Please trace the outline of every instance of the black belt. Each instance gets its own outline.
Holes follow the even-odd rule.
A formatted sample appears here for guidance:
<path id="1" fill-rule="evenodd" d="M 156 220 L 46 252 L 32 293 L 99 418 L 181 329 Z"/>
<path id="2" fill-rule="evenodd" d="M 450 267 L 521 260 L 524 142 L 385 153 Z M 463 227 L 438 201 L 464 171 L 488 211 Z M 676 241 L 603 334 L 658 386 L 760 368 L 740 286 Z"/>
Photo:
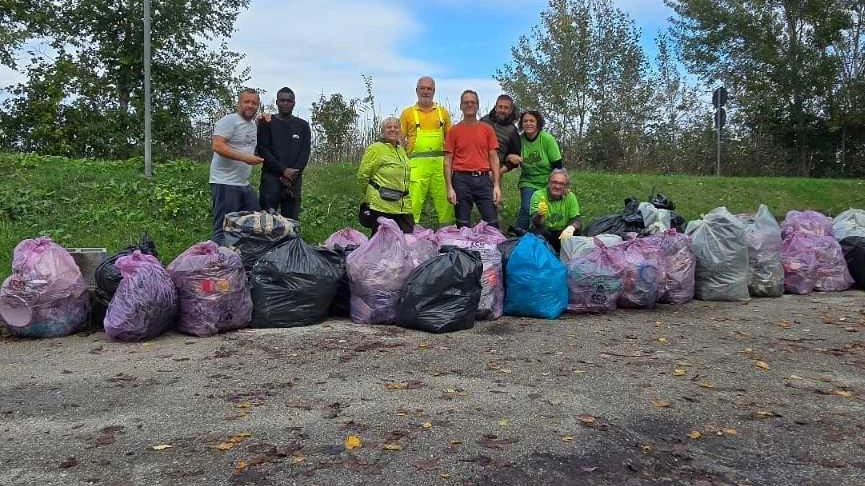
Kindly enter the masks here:
<path id="1" fill-rule="evenodd" d="M 456 171 L 457 173 L 462 174 L 471 175 L 469 176 L 477 177 L 491 174 L 489 170 L 485 170 L 483 171 Z"/>
<path id="2" fill-rule="evenodd" d="M 369 182 L 370 187 L 371 185 L 375 190 L 379 190 L 383 187 L 381 185 L 371 180 Z M 389 188 L 385 188 L 401 193 L 403 197 L 408 196 L 410 192 L 406 191 L 398 191 L 394 189 Z"/>

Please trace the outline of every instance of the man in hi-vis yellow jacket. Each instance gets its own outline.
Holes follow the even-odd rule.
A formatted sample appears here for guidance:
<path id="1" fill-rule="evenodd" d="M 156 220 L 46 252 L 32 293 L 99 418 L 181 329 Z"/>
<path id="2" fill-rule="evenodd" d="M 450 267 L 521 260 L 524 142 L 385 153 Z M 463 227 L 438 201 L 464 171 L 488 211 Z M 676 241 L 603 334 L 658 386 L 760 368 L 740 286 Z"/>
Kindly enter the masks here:
<path id="1" fill-rule="evenodd" d="M 444 176 L 444 143 L 447 132 L 451 126 L 451 119 L 447 110 L 433 101 L 435 90 L 435 82 L 431 77 L 425 76 L 418 80 L 416 90 L 418 102 L 402 111 L 400 118 L 401 133 L 406 137 L 406 148 L 410 160 L 411 178 L 409 191 L 412 203 L 412 210 L 415 222 L 419 222 L 428 193 L 432 200 L 440 225 L 452 224 L 454 219 L 454 209 L 447 199 L 447 192 Z"/>

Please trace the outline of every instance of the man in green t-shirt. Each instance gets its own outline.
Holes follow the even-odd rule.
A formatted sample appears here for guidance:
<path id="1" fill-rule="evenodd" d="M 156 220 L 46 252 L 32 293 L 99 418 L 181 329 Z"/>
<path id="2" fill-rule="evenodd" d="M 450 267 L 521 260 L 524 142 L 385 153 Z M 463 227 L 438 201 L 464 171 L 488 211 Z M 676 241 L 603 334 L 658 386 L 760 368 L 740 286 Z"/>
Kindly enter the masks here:
<path id="1" fill-rule="evenodd" d="M 580 207 L 576 197 L 569 189 L 569 177 L 565 169 L 553 169 L 548 179 L 546 189 L 535 191 L 530 201 L 530 211 L 533 225 L 532 232 L 544 237 L 558 253 L 561 246 L 560 240 L 580 233 L 581 227 Z"/>

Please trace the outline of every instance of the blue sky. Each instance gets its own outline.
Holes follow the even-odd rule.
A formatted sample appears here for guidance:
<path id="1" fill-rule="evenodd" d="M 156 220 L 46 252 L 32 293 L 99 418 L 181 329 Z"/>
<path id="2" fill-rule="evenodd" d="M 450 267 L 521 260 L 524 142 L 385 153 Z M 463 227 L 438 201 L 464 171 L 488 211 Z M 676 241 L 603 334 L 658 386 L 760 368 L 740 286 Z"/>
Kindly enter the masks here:
<path id="1" fill-rule="evenodd" d="M 436 78 L 438 100 L 454 108 L 460 92 L 468 88 L 479 91 L 483 105 L 490 106 L 500 88 L 492 77 L 496 70 L 510 60 L 510 49 L 521 35 L 528 35 L 540 19 L 539 14 L 547 5 L 546 0 L 426 0 L 422 2 L 389 0 L 313 0 L 252 0 L 249 9 L 240 15 L 228 46 L 247 55 L 244 66 L 251 69 L 250 86 L 267 90 L 264 101 L 271 101 L 279 87 L 288 85 L 298 93 L 298 115 L 307 117 L 310 103 L 321 94 L 341 93 L 349 98 L 365 96 L 360 74 L 373 75 L 379 113 L 391 114 L 415 101 L 414 86 L 418 76 L 429 74 Z M 651 58 L 654 54 L 654 38 L 672 12 L 661 0 L 614 0 L 617 6 L 630 15 L 642 31 L 644 49 Z M 22 80 L 21 74 L 0 68 L 0 87 Z"/>

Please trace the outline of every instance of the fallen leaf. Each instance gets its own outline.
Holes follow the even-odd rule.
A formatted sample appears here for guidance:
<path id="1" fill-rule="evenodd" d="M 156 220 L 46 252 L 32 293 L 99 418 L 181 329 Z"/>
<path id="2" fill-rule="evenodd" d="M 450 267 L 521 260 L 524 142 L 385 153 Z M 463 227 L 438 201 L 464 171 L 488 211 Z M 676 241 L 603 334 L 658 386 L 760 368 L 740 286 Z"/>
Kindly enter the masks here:
<path id="1" fill-rule="evenodd" d="M 358 448 L 362 446 L 362 440 L 360 436 L 356 435 L 349 435 L 344 441 L 344 445 L 346 450 L 352 450 Z"/>
<path id="2" fill-rule="evenodd" d="M 803 380 L 805 379 L 801 377 L 796 375 L 791 375 L 787 378 L 793 380 Z"/>
<path id="3" fill-rule="evenodd" d="M 773 411 L 761 410 L 760 411 L 756 411 L 750 415 L 754 418 L 759 419 L 763 419 L 773 417 L 779 417 L 780 415 Z"/>
<path id="4" fill-rule="evenodd" d="M 223 451 L 227 451 L 229 450 L 241 442 L 246 438 L 251 437 L 252 434 L 245 432 L 243 432 L 230 437 L 226 440 L 214 446 L 215 449 Z"/>
<path id="5" fill-rule="evenodd" d="M 441 472 L 439 476 L 443 479 L 447 479 L 450 478 L 450 474 L 445 472 Z"/>
<path id="6" fill-rule="evenodd" d="M 452 440 L 448 442 L 452 445 L 460 445 L 464 443 L 464 441 L 460 440 Z"/>
<path id="7" fill-rule="evenodd" d="M 584 424 L 589 425 L 590 425 L 595 423 L 597 419 L 595 416 L 588 414 L 581 414 L 576 417 Z"/>
<path id="8" fill-rule="evenodd" d="M 562 438 L 562 440 L 567 441 L 573 441 L 575 437 L 568 435 Z"/>
<path id="9" fill-rule="evenodd" d="M 788 329 L 792 327 L 792 324 L 787 320 L 782 320 L 776 323 L 777 327 L 785 329 Z"/>
<path id="10" fill-rule="evenodd" d="M 854 396 L 853 392 L 846 390 L 835 390 L 835 394 L 843 397 L 847 397 L 848 398 Z"/>
<path id="11" fill-rule="evenodd" d="M 235 405 L 236 408 L 243 409 L 251 408 L 252 406 L 251 402 L 247 401 L 243 401 L 245 402 L 241 402 Z"/>
<path id="12" fill-rule="evenodd" d="M 651 400 L 652 405 L 657 408 L 668 408 L 672 405 L 671 404 L 670 402 L 662 399 L 655 399 Z"/>
<path id="13" fill-rule="evenodd" d="M 433 427 L 432 423 L 428 422 L 421 424 L 421 427 L 425 429 L 429 429 Z"/>
<path id="14" fill-rule="evenodd" d="M 723 431 L 724 434 L 729 435 L 738 435 L 738 433 L 736 429 L 734 428 L 724 428 Z"/>
<path id="15" fill-rule="evenodd" d="M 641 449 L 644 454 L 648 454 L 654 451 L 654 446 L 651 444 L 649 443 L 645 443 L 641 445 Z"/>
<path id="16" fill-rule="evenodd" d="M 234 472 L 241 472 L 247 469 L 249 465 L 245 460 L 240 460 L 235 464 L 234 468 Z"/>
<path id="17" fill-rule="evenodd" d="M 702 433 L 698 431 L 695 430 L 690 432 L 686 435 L 692 439 L 696 440 L 702 437 Z"/>
<path id="18" fill-rule="evenodd" d="M 680 368 L 678 368 L 674 370 L 674 376 L 684 376 L 687 372 L 687 370 Z"/>
<path id="19" fill-rule="evenodd" d="M 500 373 L 507 374 L 511 374 L 512 372 L 512 370 L 510 369 L 502 368 L 498 370 Z"/>
<path id="20" fill-rule="evenodd" d="M 759 368 L 765 370 L 769 370 L 770 368 L 768 364 L 766 362 L 758 360 L 754 362 L 754 365 Z"/>
<path id="21" fill-rule="evenodd" d="M 498 421 L 499 426 L 503 427 L 507 427 L 509 424 L 509 420 L 507 419 L 502 419 Z"/>
<path id="22" fill-rule="evenodd" d="M 151 449 L 156 451 L 160 451 L 172 448 L 174 447 L 172 445 L 164 444 L 160 444 L 162 445 L 157 445 L 151 446 Z"/>
<path id="23" fill-rule="evenodd" d="M 292 457 L 292 462 L 296 464 L 297 464 L 301 463 L 305 461 L 305 456 L 301 455 L 295 455 L 293 456 Z"/>
<path id="24" fill-rule="evenodd" d="M 667 343 L 667 338 L 662 336 L 662 337 L 657 338 L 657 341 L 662 344 Z"/>
<path id="25" fill-rule="evenodd" d="M 573 372 L 575 374 L 584 374 L 587 372 L 584 370 L 574 369 Z"/>
<path id="26" fill-rule="evenodd" d="M 383 445 L 383 449 L 389 451 L 400 451 L 402 450 L 402 446 L 398 444 L 392 443 L 386 443 Z"/>
<path id="27" fill-rule="evenodd" d="M 714 384 L 713 384 L 709 382 L 703 382 L 699 383 L 699 385 L 700 387 L 709 389 L 713 389 L 715 388 Z"/>
<path id="28" fill-rule="evenodd" d="M 427 343 L 419 343 L 418 346 L 419 349 L 426 349 L 430 347 L 431 346 Z"/>
<path id="29" fill-rule="evenodd" d="M 393 382 L 391 383 L 387 383 L 385 386 L 386 389 L 391 390 L 400 390 L 405 389 L 405 386 L 401 383 L 397 382 Z"/>

